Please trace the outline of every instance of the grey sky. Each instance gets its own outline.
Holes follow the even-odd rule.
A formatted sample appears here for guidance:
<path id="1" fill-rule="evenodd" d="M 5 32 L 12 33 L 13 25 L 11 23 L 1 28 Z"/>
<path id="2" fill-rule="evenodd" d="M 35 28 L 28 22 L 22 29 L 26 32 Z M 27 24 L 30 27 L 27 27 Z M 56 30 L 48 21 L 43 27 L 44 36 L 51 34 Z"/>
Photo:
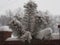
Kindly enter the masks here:
<path id="1" fill-rule="evenodd" d="M 47 10 L 51 12 L 52 14 L 56 15 L 60 14 L 60 0 L 32 0 L 35 1 L 36 4 L 37 2 L 38 8 L 36 9 L 44 11 Z M 12 9 L 10 10 L 18 9 L 16 8 L 21 7 L 22 8 L 24 4 L 28 1 L 30 0 L 0 0 L 0 14 L 4 14 L 5 10 Z"/>

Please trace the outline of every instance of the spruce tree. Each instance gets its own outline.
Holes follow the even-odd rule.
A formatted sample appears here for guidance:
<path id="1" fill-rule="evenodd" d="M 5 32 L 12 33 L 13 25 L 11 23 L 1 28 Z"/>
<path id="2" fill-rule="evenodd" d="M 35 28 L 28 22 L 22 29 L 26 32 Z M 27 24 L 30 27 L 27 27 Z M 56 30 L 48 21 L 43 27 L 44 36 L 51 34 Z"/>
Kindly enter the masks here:
<path id="1" fill-rule="evenodd" d="M 32 32 L 34 31 L 35 22 L 35 18 L 37 10 L 36 11 L 37 6 L 34 2 L 30 1 L 25 5 L 24 4 L 25 11 L 25 15 L 24 15 L 22 24 L 25 26 L 23 26 L 24 30 L 26 30 Z"/>

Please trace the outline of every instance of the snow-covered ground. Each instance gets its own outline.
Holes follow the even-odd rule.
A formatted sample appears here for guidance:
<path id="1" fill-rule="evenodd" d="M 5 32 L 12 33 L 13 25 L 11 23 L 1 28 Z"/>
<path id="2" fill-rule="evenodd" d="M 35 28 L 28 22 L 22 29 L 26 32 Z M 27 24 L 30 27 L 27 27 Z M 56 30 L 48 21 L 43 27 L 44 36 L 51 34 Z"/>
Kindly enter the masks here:
<path id="1" fill-rule="evenodd" d="M 12 37 L 8 38 L 4 41 L 17 41 L 21 39 L 16 38 L 10 38 Z"/>

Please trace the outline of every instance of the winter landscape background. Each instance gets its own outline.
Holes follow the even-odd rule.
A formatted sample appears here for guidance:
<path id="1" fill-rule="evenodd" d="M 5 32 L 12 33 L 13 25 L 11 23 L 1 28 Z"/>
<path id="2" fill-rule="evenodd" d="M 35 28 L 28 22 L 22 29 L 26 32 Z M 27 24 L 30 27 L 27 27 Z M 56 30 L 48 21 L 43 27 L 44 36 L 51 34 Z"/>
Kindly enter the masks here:
<path id="1" fill-rule="evenodd" d="M 35 37 L 38 38 L 43 39 L 41 38 L 45 39 L 43 38 L 49 39 L 46 37 L 45 36 L 45 32 L 47 36 L 48 35 L 50 35 L 47 37 L 50 37 L 52 34 L 52 39 L 59 39 L 59 30 L 58 25 L 60 25 L 60 9 L 58 5 L 58 4 L 60 1 L 59 0 L 55 0 L 51 1 L 53 0 L 47 1 L 48 0 L 44 1 L 46 0 L 41 0 L 41 3 L 40 0 L 35 1 L 37 0 L 31 0 L 33 1 L 30 0 L 32 2 L 29 2 L 29 0 L 25 0 L 26 1 L 18 0 L 9 0 L 3 1 L 5 0 L 0 0 L 2 2 L 4 2 L 0 4 L 1 9 L 0 7 L 1 10 L 0 15 L 0 27 L 1 31 L 4 30 L 5 31 L 6 30 L 11 31 L 9 30 L 13 30 L 13 35 L 17 36 L 15 35 L 17 35 L 19 39 L 21 35 L 18 35 L 21 33 L 18 31 L 22 30 L 21 27 L 25 28 L 23 29 L 31 32 L 32 32 L 33 34 L 34 30 L 36 31 L 34 32 L 39 31 L 37 36 Z M 15 25 L 12 25 L 14 21 L 15 24 L 16 24 L 16 27 L 14 27 Z M 12 19 L 13 21 L 13 22 L 10 24 L 9 24 Z M 34 25 L 37 27 L 36 28 L 37 29 L 32 29 L 36 27 L 34 27 Z M 33 15 L 31 17 L 28 15 Z M 36 25 L 35 22 L 33 21 L 35 21 L 36 18 Z M 27 33 L 30 34 L 29 32 Z M 51 32 L 51 35 L 48 34 L 50 34 Z M 50 2 L 52 3 L 49 3 Z"/>

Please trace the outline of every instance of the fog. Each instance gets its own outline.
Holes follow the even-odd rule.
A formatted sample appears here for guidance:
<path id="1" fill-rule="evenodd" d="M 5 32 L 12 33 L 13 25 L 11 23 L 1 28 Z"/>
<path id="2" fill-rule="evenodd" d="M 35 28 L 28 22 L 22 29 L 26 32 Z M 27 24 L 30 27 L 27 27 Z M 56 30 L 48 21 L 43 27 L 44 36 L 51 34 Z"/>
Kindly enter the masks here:
<path id="1" fill-rule="evenodd" d="M 60 8 L 59 3 L 60 5 L 60 0 L 31 0 L 34 1 L 36 4 L 37 2 L 38 8 L 36 9 L 44 11 L 48 10 L 51 14 L 55 15 L 59 15 L 60 13 Z M 0 0 L 0 14 L 5 14 L 6 12 L 4 11 L 11 9 L 13 11 L 19 7 L 22 8 L 24 7 L 22 6 L 30 0 Z"/>

